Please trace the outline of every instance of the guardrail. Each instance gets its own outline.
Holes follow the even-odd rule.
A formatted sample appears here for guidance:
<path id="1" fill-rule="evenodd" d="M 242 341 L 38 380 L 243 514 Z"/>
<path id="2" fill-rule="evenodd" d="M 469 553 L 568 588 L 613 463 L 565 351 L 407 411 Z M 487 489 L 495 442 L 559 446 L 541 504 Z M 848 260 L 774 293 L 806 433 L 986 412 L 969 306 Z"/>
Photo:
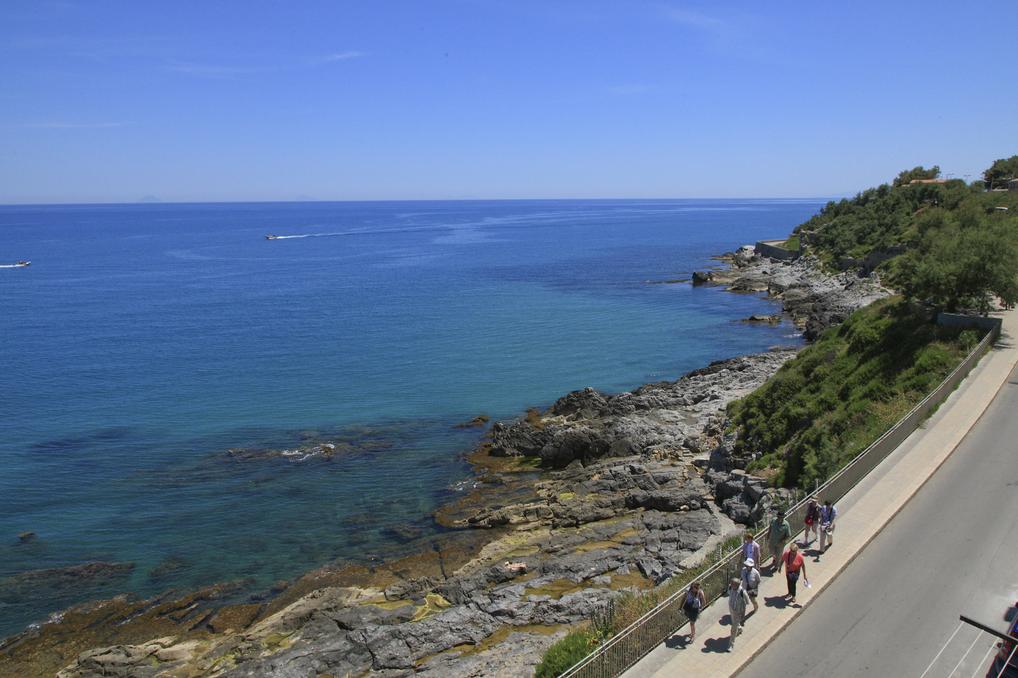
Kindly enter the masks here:
<path id="1" fill-rule="evenodd" d="M 952 392 L 999 337 L 1001 321 L 997 319 L 982 340 L 958 366 L 927 396 L 885 433 L 812 493 L 824 499 L 839 500 L 906 439 Z M 599 648 L 561 674 L 560 678 L 616 678 L 682 627 L 686 621 L 682 608 L 686 592 L 680 589 L 627 627 L 602 644 Z M 729 580 L 741 575 L 741 550 L 737 549 L 699 576 L 698 580 L 709 603 L 719 599 L 727 590 Z M 785 511 L 789 525 L 803 525 L 808 495 Z M 761 563 L 773 555 L 765 538 L 766 528 L 757 534 L 761 549 Z"/>

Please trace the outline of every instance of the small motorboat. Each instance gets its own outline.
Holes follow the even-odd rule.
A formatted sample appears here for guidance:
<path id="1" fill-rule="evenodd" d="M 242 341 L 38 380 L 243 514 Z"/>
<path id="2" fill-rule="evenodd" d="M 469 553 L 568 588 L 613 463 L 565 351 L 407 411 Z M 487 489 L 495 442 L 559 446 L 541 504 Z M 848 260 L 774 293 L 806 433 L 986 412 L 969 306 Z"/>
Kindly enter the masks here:
<path id="1" fill-rule="evenodd" d="M 266 241 L 267 240 L 274 240 L 279 238 L 279 236 L 271 234 L 269 234 L 265 236 Z"/>
<path id="2" fill-rule="evenodd" d="M 31 265 L 31 261 L 25 260 L 20 260 L 15 263 L 16 268 L 17 267 L 26 267 L 30 265 Z"/>

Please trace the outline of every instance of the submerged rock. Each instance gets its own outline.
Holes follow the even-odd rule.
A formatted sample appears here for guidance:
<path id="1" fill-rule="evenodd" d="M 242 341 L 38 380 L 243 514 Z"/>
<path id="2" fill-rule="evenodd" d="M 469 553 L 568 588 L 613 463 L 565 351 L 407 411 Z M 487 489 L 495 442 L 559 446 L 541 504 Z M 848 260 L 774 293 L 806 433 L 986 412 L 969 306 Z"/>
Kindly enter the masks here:
<path id="1" fill-rule="evenodd" d="M 0 602 L 10 602 L 38 596 L 44 591 L 49 595 L 57 595 L 60 591 L 71 590 L 84 586 L 95 586 L 126 577 L 136 566 L 132 563 L 98 562 L 91 562 L 77 565 L 28 571 L 0 580 Z"/>
<path id="2" fill-rule="evenodd" d="M 482 414 L 475 417 L 467 421 L 455 425 L 456 428 L 479 428 L 485 426 L 490 420 L 490 416 Z"/>

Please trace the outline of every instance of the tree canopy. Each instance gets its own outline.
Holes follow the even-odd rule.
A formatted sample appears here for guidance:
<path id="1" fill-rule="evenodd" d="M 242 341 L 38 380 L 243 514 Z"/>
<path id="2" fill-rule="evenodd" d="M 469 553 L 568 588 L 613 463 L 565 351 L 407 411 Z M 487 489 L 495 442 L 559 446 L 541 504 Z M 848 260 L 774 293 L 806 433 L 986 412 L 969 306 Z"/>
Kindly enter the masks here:
<path id="1" fill-rule="evenodd" d="M 1014 155 L 1008 158 L 996 160 L 983 174 L 983 178 L 987 189 L 991 189 L 1003 186 L 1007 180 L 1018 178 L 1018 155 Z"/>
<path id="2" fill-rule="evenodd" d="M 940 174 L 940 168 L 936 165 L 928 169 L 921 166 L 917 166 L 909 170 L 903 170 L 893 181 L 893 186 L 896 187 L 909 184 L 913 180 L 925 180 L 938 178 Z"/>
<path id="3" fill-rule="evenodd" d="M 939 174 L 939 167 L 918 167 L 900 172 L 892 184 L 871 188 L 849 199 L 829 203 L 816 215 L 795 230 L 804 237 L 810 250 L 835 267 L 863 259 L 873 252 L 900 253 L 879 266 L 886 281 L 910 299 L 950 310 L 988 310 L 996 296 L 1009 305 L 1018 302 L 1018 193 L 985 192 L 980 185 L 966 185 L 961 179 L 932 184 L 909 184 L 915 178 L 933 178 Z M 1018 156 L 996 162 L 983 174 L 997 182 L 1010 175 L 1018 176 Z"/>

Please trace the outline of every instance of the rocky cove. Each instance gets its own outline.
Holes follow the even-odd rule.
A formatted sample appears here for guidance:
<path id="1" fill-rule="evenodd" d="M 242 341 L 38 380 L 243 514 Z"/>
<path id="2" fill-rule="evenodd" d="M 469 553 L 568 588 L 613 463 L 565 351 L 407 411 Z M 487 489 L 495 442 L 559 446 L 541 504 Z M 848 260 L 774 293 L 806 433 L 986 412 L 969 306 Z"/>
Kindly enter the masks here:
<path id="1" fill-rule="evenodd" d="M 480 481 L 477 488 L 436 514 L 437 522 L 457 530 L 436 549 L 375 567 L 327 566 L 241 604 L 221 604 L 239 584 L 226 583 L 181 596 L 174 594 L 143 600 L 122 596 L 70 608 L 47 623 L 5 640 L 0 647 L 0 675 L 123 676 L 528 675 L 546 648 L 572 624 L 583 620 L 618 592 L 650 588 L 701 559 L 727 535 L 762 518 L 768 506 L 786 497 L 742 471 L 749 460 L 734 458 L 724 416 L 726 404 L 756 389 L 796 352 L 782 349 L 720 361 L 672 381 L 648 384 L 631 392 L 609 395 L 588 389 L 567 394 L 543 412 L 533 410 L 519 420 L 494 423 L 486 441 L 470 455 Z M 745 248 L 729 255 L 717 270 L 694 276 L 694 282 L 723 285 L 734 292 L 766 293 L 782 303 L 784 313 L 811 339 L 855 309 L 887 294 L 875 280 L 848 273 L 830 277 L 808 256 L 789 263 L 760 258 Z M 338 448 L 325 445 L 282 452 L 288 458 L 332 456 Z"/>

